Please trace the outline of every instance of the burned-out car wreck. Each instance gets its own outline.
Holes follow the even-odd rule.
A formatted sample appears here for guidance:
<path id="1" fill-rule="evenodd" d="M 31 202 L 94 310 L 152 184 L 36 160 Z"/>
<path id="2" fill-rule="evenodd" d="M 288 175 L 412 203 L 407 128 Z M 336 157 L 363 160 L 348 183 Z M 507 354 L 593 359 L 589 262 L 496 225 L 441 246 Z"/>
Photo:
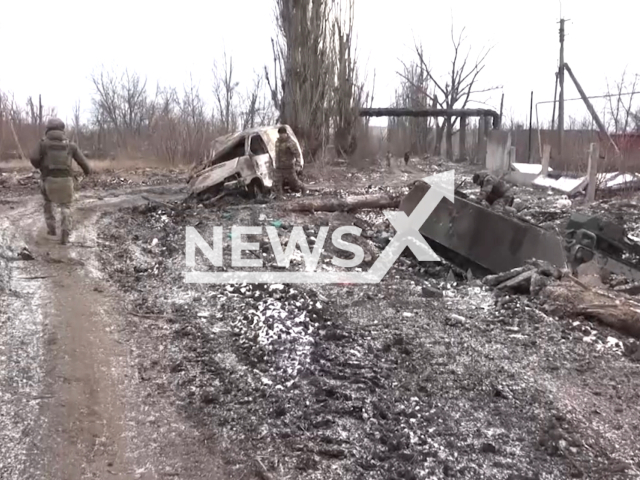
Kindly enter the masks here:
<path id="1" fill-rule="evenodd" d="M 221 137 L 212 142 L 209 154 L 205 159 L 196 162 L 188 179 L 189 193 L 194 196 L 214 196 L 220 194 L 225 189 L 246 189 L 252 197 L 266 193 L 271 189 L 273 182 L 273 170 L 275 166 L 275 146 L 278 135 L 278 129 L 281 125 L 260 127 Z M 300 145 L 292 129 L 288 126 L 284 125 L 289 134 L 300 150 Z M 300 160 L 296 166 L 297 172 L 301 173 L 304 166 L 304 160 L 301 153 Z"/>

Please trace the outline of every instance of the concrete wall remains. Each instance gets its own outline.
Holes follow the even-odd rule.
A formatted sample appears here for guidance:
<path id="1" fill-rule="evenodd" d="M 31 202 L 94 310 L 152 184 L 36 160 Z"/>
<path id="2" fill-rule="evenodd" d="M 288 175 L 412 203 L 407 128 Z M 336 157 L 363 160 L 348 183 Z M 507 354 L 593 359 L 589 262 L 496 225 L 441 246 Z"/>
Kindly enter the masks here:
<path id="1" fill-rule="evenodd" d="M 494 173 L 502 174 L 509 171 L 510 162 L 509 161 L 511 145 L 511 135 L 509 131 L 493 130 L 489 130 L 487 137 L 487 144 L 486 167 L 487 170 Z"/>

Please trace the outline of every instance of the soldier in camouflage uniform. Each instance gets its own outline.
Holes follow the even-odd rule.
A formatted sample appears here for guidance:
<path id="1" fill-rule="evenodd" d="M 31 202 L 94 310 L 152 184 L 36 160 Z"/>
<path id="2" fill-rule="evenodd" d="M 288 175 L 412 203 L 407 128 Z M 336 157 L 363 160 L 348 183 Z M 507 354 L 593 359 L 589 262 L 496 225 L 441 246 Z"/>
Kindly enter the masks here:
<path id="1" fill-rule="evenodd" d="M 299 178 L 296 172 L 296 167 L 300 162 L 300 152 L 298 147 L 294 141 L 289 136 L 285 127 L 280 127 L 278 130 L 279 137 L 275 146 L 276 155 L 273 188 L 275 193 L 278 198 L 282 198 L 284 182 L 287 182 L 291 191 L 302 191 L 303 194 L 307 192 L 306 188 Z"/>
<path id="2" fill-rule="evenodd" d="M 481 187 L 480 195 L 480 199 L 483 203 L 485 202 L 491 207 L 500 199 L 506 207 L 511 207 L 514 201 L 514 197 L 511 195 L 507 195 L 511 187 L 505 182 L 487 172 L 475 173 L 472 179 L 473 183 Z"/>
<path id="3" fill-rule="evenodd" d="M 48 234 L 52 236 L 56 236 L 56 221 L 53 211 L 53 204 L 59 205 L 61 212 L 61 241 L 63 245 L 68 243 L 71 227 L 71 214 L 70 210 L 74 195 L 74 182 L 72 166 L 72 159 L 78 164 L 86 175 L 90 174 L 91 170 L 86 159 L 76 144 L 69 141 L 64 133 L 65 125 L 60 119 L 53 118 L 47 121 L 45 135 L 31 154 L 30 160 L 33 166 L 41 171 L 41 191 L 44 201 L 44 213 Z"/>

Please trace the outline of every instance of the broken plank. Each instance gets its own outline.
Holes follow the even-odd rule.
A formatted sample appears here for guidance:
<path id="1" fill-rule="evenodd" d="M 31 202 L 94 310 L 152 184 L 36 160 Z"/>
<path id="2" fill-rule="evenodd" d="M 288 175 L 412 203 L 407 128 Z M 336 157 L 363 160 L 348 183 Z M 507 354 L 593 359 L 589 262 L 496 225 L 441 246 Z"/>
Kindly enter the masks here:
<path id="1" fill-rule="evenodd" d="M 502 283 L 496 287 L 499 290 L 529 290 L 531 282 L 532 277 L 537 273 L 535 269 L 531 269 L 520 274 Z"/>
<path id="2" fill-rule="evenodd" d="M 501 273 L 493 275 L 488 276 L 483 279 L 483 283 L 488 286 L 495 287 L 526 272 L 535 270 L 535 267 L 531 266 L 523 266 Z"/>
<path id="3" fill-rule="evenodd" d="M 401 201 L 400 196 L 394 197 L 387 195 L 365 195 L 343 198 L 331 198 L 323 197 L 303 198 L 289 204 L 286 208 L 291 211 L 304 211 L 308 212 L 321 211 L 331 212 L 346 211 L 350 211 L 362 209 L 381 209 L 385 208 L 396 209 L 399 207 Z"/>

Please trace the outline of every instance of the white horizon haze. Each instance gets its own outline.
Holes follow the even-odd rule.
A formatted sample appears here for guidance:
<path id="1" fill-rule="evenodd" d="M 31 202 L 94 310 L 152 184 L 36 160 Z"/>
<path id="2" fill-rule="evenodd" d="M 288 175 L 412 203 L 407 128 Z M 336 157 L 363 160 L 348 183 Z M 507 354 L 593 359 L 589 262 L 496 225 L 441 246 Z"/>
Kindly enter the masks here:
<path id="1" fill-rule="evenodd" d="M 181 88 L 193 80 L 206 100 L 212 102 L 212 70 L 214 61 L 221 61 L 224 50 L 232 58 L 241 90 L 251 87 L 255 73 L 272 64 L 271 39 L 276 33 L 273 0 L 247 0 L 236 2 L 183 0 L 177 4 L 166 4 L 144 0 L 127 1 L 117 0 L 100 4 L 77 0 L 61 0 L 55 3 L 40 1 L 5 2 L 0 17 L 0 38 L 4 47 L 0 69 L 0 90 L 14 94 L 17 101 L 24 106 L 28 96 L 42 96 L 44 106 L 56 108 L 61 119 L 69 121 L 74 104 L 80 102 L 83 120 L 89 117 L 93 90 L 91 75 L 103 69 L 120 72 L 127 69 L 145 77 L 153 91 L 156 84 Z M 355 29 L 360 70 L 370 87 L 375 74 L 374 107 L 388 107 L 400 82 L 401 60 L 408 62 L 414 58 L 414 41 L 421 43 L 437 77 L 447 75 L 452 57 L 451 25 L 457 34 L 465 27 L 464 49 L 471 48 L 471 60 L 484 48 L 493 47 L 478 80 L 478 88 L 501 87 L 487 94 L 477 95 L 475 106 L 499 110 L 500 98 L 504 92 L 504 116 L 528 123 L 530 95 L 534 91 L 534 103 L 553 99 L 559 47 L 558 23 L 561 13 L 566 19 L 565 60 L 572 68 L 587 94 L 593 96 L 607 93 L 607 79 L 612 88 L 626 68 L 628 79 L 640 71 L 640 60 L 631 47 L 636 39 L 636 20 L 640 5 L 628 0 L 610 0 L 606 8 L 573 0 L 543 0 L 531 3 L 496 0 L 485 1 L 455 0 L 441 3 L 412 0 L 355 0 Z M 581 101 L 566 103 L 566 117 L 584 118 L 589 114 Z M 552 104 L 537 107 L 541 122 L 551 121 Z M 566 75 L 565 99 L 580 96 Z M 603 113 L 605 100 L 593 100 L 597 113 Z M 374 125 L 386 125 L 386 118 L 372 120 Z"/>

